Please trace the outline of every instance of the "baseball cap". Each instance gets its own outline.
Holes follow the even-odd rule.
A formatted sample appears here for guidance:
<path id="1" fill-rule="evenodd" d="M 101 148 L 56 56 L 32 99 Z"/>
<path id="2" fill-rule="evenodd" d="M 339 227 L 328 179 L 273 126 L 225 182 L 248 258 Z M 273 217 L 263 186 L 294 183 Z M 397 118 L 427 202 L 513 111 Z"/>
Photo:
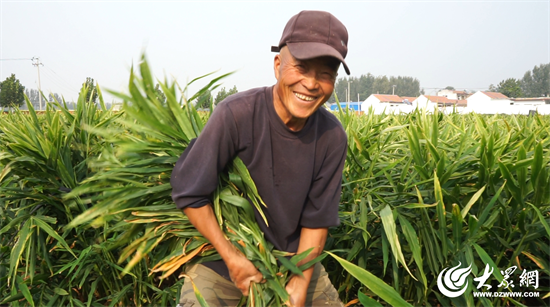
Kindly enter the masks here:
<path id="1" fill-rule="evenodd" d="M 282 47 L 287 46 L 291 54 L 300 61 L 323 56 L 329 56 L 338 59 L 343 65 L 347 74 L 350 74 L 349 68 L 344 60 L 347 54 L 348 34 L 346 27 L 335 17 L 330 13 L 322 11 L 302 11 L 290 19 L 286 25 L 278 46 L 271 46 L 271 52 L 279 52 Z"/>

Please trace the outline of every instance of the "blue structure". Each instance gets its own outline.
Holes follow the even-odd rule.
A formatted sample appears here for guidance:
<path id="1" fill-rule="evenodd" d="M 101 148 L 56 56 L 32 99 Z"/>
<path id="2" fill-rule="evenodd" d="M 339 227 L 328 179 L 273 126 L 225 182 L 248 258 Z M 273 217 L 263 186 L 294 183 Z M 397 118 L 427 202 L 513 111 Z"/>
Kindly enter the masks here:
<path id="1" fill-rule="evenodd" d="M 360 108 L 361 102 L 340 102 L 340 104 L 341 108 L 345 110 L 347 108 L 354 111 L 360 111 Z M 338 107 L 336 103 L 334 103 L 330 105 L 330 110 L 333 111 L 337 111 L 338 109 Z"/>

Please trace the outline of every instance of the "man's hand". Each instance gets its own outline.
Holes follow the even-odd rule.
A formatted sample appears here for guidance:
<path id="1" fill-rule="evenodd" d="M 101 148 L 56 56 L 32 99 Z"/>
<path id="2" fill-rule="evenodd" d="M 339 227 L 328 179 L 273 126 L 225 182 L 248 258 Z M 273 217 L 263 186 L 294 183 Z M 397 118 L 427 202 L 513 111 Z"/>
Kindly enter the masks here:
<path id="1" fill-rule="evenodd" d="M 225 261 L 229 271 L 231 279 L 236 286 L 242 293 L 244 296 L 248 296 L 250 284 L 252 281 L 258 283 L 262 282 L 263 278 L 262 274 L 258 271 L 251 261 L 250 261 L 239 251 L 235 247 L 235 254 Z"/>
<path id="2" fill-rule="evenodd" d="M 184 212 L 195 227 L 214 247 L 223 259 L 229 270 L 231 279 L 244 296 L 248 296 L 249 289 L 251 280 L 258 283 L 263 279 L 261 274 L 251 262 L 229 241 L 225 238 L 220 228 L 216 218 L 210 205 L 207 205 L 199 208 L 192 208 L 188 207 L 184 209 Z"/>
<path id="3" fill-rule="evenodd" d="M 306 301 L 307 291 L 309 284 L 309 280 L 306 280 L 306 278 L 297 275 L 293 275 L 286 286 L 286 290 L 290 296 L 290 306 L 295 307 L 304 306 Z"/>
<path id="4" fill-rule="evenodd" d="M 328 232 L 328 228 L 307 228 L 303 227 L 301 231 L 300 240 L 297 254 L 301 253 L 313 247 L 313 249 L 306 258 L 297 264 L 299 266 L 306 263 L 320 255 L 324 247 Z M 303 271 L 303 276 L 296 275 L 292 276 L 287 285 L 286 289 L 290 296 L 290 303 L 292 307 L 301 307 L 305 305 L 308 287 L 314 270 L 314 266 L 311 267 Z"/>

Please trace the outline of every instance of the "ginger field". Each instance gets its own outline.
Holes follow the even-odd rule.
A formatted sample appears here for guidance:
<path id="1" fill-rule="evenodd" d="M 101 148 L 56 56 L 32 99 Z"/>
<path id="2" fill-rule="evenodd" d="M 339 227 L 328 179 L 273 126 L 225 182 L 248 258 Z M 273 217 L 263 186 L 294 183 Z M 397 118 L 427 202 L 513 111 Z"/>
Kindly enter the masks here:
<path id="1" fill-rule="evenodd" d="M 324 253 L 320 258 L 345 305 L 373 306 L 550 306 L 550 116 L 475 115 L 445 114 L 420 110 L 404 115 L 354 114 L 342 110 L 336 113 L 348 134 L 348 153 L 343 176 L 340 212 L 341 225 L 330 229 Z M 61 102 L 50 103 L 45 113 L 15 111 L 0 115 L 0 305 L 21 306 L 176 306 L 183 279 L 179 277 L 182 265 L 220 258 L 215 251 L 171 201 L 170 173 L 175 163 L 192 138 L 200 134 L 209 114 L 198 112 L 188 103 L 222 79 L 216 78 L 196 94 L 183 99 L 177 83 L 159 83 L 167 99 L 160 101 L 148 66 L 145 60 L 130 78 L 127 93 L 115 93 L 125 104 L 121 111 L 106 109 L 102 99 L 96 104 L 85 101 L 87 88 L 83 88 L 74 113 Z M 295 266 L 302 255 L 293 256 L 276 250 L 264 239 L 251 214 L 264 206 L 245 167 L 238 159 L 220 176 L 219 189 L 211 196 L 220 226 L 229 238 L 260 270 L 268 282 L 253 286 L 249 298 L 242 304 L 281 306 L 288 297 L 283 287 L 291 274 L 305 268 Z"/>

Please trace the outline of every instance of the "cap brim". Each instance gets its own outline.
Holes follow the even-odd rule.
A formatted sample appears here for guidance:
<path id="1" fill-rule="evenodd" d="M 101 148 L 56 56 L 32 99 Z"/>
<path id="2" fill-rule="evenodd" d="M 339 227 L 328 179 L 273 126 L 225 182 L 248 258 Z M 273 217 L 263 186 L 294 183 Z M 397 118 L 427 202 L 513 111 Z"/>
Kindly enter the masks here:
<path id="1" fill-rule="evenodd" d="M 305 60 L 325 56 L 329 56 L 338 59 L 343 65 L 347 75 L 350 75 L 350 71 L 344 59 L 341 54 L 337 50 L 330 46 L 326 44 L 317 42 L 295 42 L 291 43 L 287 43 L 288 48 L 291 54 L 296 58 L 301 60 Z"/>

